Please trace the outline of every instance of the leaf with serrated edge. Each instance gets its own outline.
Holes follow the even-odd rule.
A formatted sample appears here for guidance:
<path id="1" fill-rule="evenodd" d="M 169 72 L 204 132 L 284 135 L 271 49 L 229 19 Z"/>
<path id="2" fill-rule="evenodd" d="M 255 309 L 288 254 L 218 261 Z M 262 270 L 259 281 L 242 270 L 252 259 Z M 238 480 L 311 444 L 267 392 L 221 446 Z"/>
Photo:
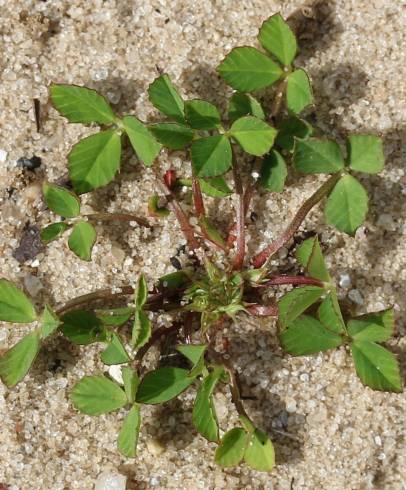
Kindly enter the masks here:
<path id="1" fill-rule="evenodd" d="M 197 177 L 213 177 L 223 174 L 228 171 L 231 166 L 232 160 L 232 152 L 230 143 L 227 137 L 223 135 L 217 135 L 204 138 L 199 138 L 192 143 L 191 152 L 192 165 Z"/>
<path id="2" fill-rule="evenodd" d="M 16 323 L 30 323 L 36 320 L 36 313 L 33 305 L 26 295 L 12 283 L 5 279 L 0 279 L 0 321 Z"/>
<path id="3" fill-rule="evenodd" d="M 282 64 L 286 66 L 290 65 L 296 56 L 297 48 L 297 44 L 295 35 L 280 14 L 275 14 L 265 21 L 259 30 L 258 39 L 261 44 L 266 50 L 277 58 Z"/>
<path id="4" fill-rule="evenodd" d="M 285 351 L 295 356 L 308 355 L 340 346 L 343 342 L 343 337 L 327 329 L 316 319 L 307 315 L 301 315 L 289 324 L 289 325 L 280 335 L 281 344 Z"/>
<path id="5" fill-rule="evenodd" d="M 280 153 L 275 150 L 271 150 L 269 154 L 265 155 L 262 165 L 261 170 L 259 183 L 265 188 L 273 192 L 282 192 L 284 188 L 285 181 L 288 173 L 286 164 L 284 159 Z"/>
<path id="6" fill-rule="evenodd" d="M 243 459 L 247 444 L 248 436 L 245 430 L 241 428 L 234 428 L 225 433 L 215 453 L 215 460 L 221 467 L 230 467 L 238 465 L 241 461 Z"/>
<path id="7" fill-rule="evenodd" d="M 260 103 L 251 95 L 237 92 L 231 98 L 229 104 L 228 113 L 228 117 L 231 122 L 235 121 L 241 117 L 250 115 L 256 117 L 260 119 L 265 119 L 265 114 L 263 109 Z"/>
<path id="8" fill-rule="evenodd" d="M 364 188 L 355 178 L 350 175 L 344 175 L 337 183 L 328 197 L 324 210 L 327 223 L 332 226 L 354 237 L 357 228 L 364 222 L 368 209 L 368 196 Z"/>
<path id="9" fill-rule="evenodd" d="M 236 90 L 243 92 L 249 92 L 261 89 L 271 85 L 281 78 L 283 73 L 280 67 L 268 57 L 253 47 L 236 47 L 225 58 L 219 66 L 218 71 L 227 83 Z"/>
<path id="10" fill-rule="evenodd" d="M 193 140 L 194 131 L 187 126 L 175 123 L 171 123 L 161 123 L 153 124 L 149 125 L 149 129 L 158 141 L 164 146 L 171 149 L 177 150 L 182 149 Z"/>
<path id="11" fill-rule="evenodd" d="M 309 307 L 317 301 L 325 292 L 323 288 L 308 285 L 296 288 L 284 295 L 278 304 L 279 310 L 279 321 L 282 326 L 287 326 Z"/>
<path id="12" fill-rule="evenodd" d="M 145 277 L 142 273 L 139 278 L 138 285 L 136 290 L 135 295 L 136 308 L 141 309 L 145 304 L 147 300 L 148 294 L 148 289 Z"/>
<path id="13" fill-rule="evenodd" d="M 293 159 L 295 167 L 298 171 L 306 174 L 319 173 L 334 173 L 339 171 L 344 168 L 344 160 L 339 145 L 334 141 L 325 139 L 309 138 L 305 140 L 296 139 L 295 143 Z"/>
<path id="14" fill-rule="evenodd" d="M 199 180 L 200 185 L 202 193 L 211 197 L 217 198 L 226 197 L 232 194 L 232 190 L 228 186 L 226 182 L 223 177 L 219 176 L 220 177 L 214 177 L 208 180 L 200 179 Z"/>
<path id="15" fill-rule="evenodd" d="M 188 370 L 174 367 L 162 367 L 164 368 L 159 368 L 146 374 L 139 385 L 136 397 L 136 401 L 139 403 L 150 404 L 157 404 L 164 403 L 177 396 L 189 387 L 193 383 L 194 378 L 189 376 Z"/>
<path id="16" fill-rule="evenodd" d="M 258 118 L 251 116 L 244 116 L 233 123 L 228 134 L 236 140 L 247 153 L 258 156 L 261 156 L 268 152 L 273 145 L 277 132 L 274 128 Z"/>
<path id="17" fill-rule="evenodd" d="M 286 102 L 288 110 L 292 111 L 293 113 L 298 114 L 313 102 L 313 97 L 309 78 L 306 72 L 301 69 L 293 71 L 287 78 L 286 95 Z"/>
<path id="18" fill-rule="evenodd" d="M 68 240 L 68 245 L 71 251 L 75 253 L 80 259 L 87 261 L 91 261 L 91 254 L 93 246 L 96 240 L 96 232 L 94 227 L 89 222 L 83 221 L 77 221 L 74 226 Z"/>
<path id="19" fill-rule="evenodd" d="M 188 122 L 193 129 L 206 130 L 216 129 L 221 123 L 220 115 L 216 107 L 212 104 L 203 100 L 196 99 L 187 101 L 185 103 L 185 112 L 186 118 Z"/>
<path id="20" fill-rule="evenodd" d="M 273 445 L 267 434 L 256 428 L 249 436 L 247 447 L 244 456 L 244 461 L 252 468 L 256 470 L 270 472 L 273 468 L 275 464 L 275 453 Z"/>
<path id="21" fill-rule="evenodd" d="M 77 196 L 73 193 L 62 187 L 52 184 L 44 183 L 42 187 L 45 202 L 50 209 L 55 213 L 66 218 L 73 218 L 80 214 L 80 202 Z"/>
<path id="22" fill-rule="evenodd" d="M 147 166 L 151 166 L 161 150 L 161 144 L 157 142 L 152 133 L 143 123 L 133 116 L 126 116 L 121 120 L 135 152 L 140 161 Z"/>
<path id="23" fill-rule="evenodd" d="M 43 243 L 47 244 L 59 237 L 63 232 L 70 228 L 70 225 L 64 222 L 58 222 L 50 225 L 41 230 L 40 236 Z"/>
<path id="24" fill-rule="evenodd" d="M 121 153 L 121 136 L 113 129 L 94 134 L 83 139 L 74 145 L 68 157 L 69 163 L 69 175 L 75 190 L 78 194 L 82 194 L 103 186 L 112 181 L 119 168 Z"/>
<path id="25" fill-rule="evenodd" d="M 148 89 L 149 98 L 153 105 L 166 115 L 180 123 L 185 123 L 184 108 L 184 102 L 177 90 L 172 83 L 168 75 L 164 74 L 154 80 Z"/>
<path id="26" fill-rule="evenodd" d="M 70 397 L 75 407 L 80 411 L 88 415 L 99 415 L 117 410 L 125 406 L 128 402 L 127 397 L 125 393 L 118 384 L 103 376 L 86 376 L 79 380 L 75 385 L 70 395 Z"/>
<path id="27" fill-rule="evenodd" d="M 144 345 L 149 339 L 151 335 L 151 322 L 148 317 L 146 313 L 142 310 L 136 310 L 135 314 L 133 327 L 132 332 L 132 344 L 134 349 L 138 349 Z"/>
<path id="28" fill-rule="evenodd" d="M 0 357 L 0 378 L 7 387 L 12 387 L 22 380 L 29 370 L 37 355 L 40 348 L 40 337 L 38 331 L 33 331 L 24 337 L 8 351 Z"/>
<path id="29" fill-rule="evenodd" d="M 321 323 L 328 329 L 337 333 L 342 333 L 346 331 L 345 326 L 335 291 L 331 291 L 322 302 L 317 312 L 318 317 Z"/>
<path id="30" fill-rule="evenodd" d="M 108 310 L 95 310 L 96 315 L 101 321 L 104 325 L 111 326 L 121 326 L 125 324 L 131 317 L 134 313 L 134 308 L 126 307 L 119 308 Z"/>
<path id="31" fill-rule="evenodd" d="M 373 135 L 349 135 L 347 143 L 347 150 L 350 169 L 357 171 L 374 174 L 380 172 L 384 167 L 385 158 L 384 157 L 382 139 Z"/>
<path id="32" fill-rule="evenodd" d="M 56 84 L 52 84 L 50 88 L 51 99 L 56 109 L 72 123 L 81 123 L 86 124 L 94 122 L 101 124 L 111 124 L 115 122 L 115 116 L 112 109 L 103 96 L 99 94 L 94 90 L 84 87 L 72 85 Z"/>
<path id="33" fill-rule="evenodd" d="M 401 382 L 399 368 L 395 356 L 389 351 L 380 345 L 367 341 L 357 340 L 351 343 L 351 351 L 357 373 L 363 384 L 370 387 L 375 390 L 401 392 Z"/>
<path id="34" fill-rule="evenodd" d="M 42 339 L 44 339 L 51 335 L 54 331 L 58 329 L 59 325 L 61 324 L 61 320 L 59 318 L 51 308 L 49 305 L 45 305 L 41 320 L 41 325 L 40 334 Z"/>
<path id="35" fill-rule="evenodd" d="M 192 415 L 193 423 L 198 432 L 208 440 L 214 442 L 218 442 L 219 438 L 219 431 L 214 403 L 212 398 L 213 392 L 218 381 L 224 372 L 223 368 L 217 368 L 204 378 L 196 396 Z"/>
<path id="36" fill-rule="evenodd" d="M 118 448 L 121 454 L 127 457 L 135 458 L 137 451 L 137 446 L 141 421 L 140 409 L 139 405 L 133 405 L 129 412 L 124 420 L 122 427 L 119 433 L 118 440 Z"/>
<path id="37" fill-rule="evenodd" d="M 101 354 L 101 359 L 104 364 L 109 365 L 115 365 L 127 363 L 130 359 L 130 358 L 119 336 L 114 332 L 111 333 L 111 339 L 106 348 Z"/>
<path id="38" fill-rule="evenodd" d="M 131 368 L 127 366 L 123 366 L 121 369 L 124 386 L 124 388 L 127 398 L 130 403 L 134 403 L 136 395 L 137 390 L 140 382 L 137 372 Z"/>
<path id="39" fill-rule="evenodd" d="M 389 339 L 393 334 L 394 326 L 394 313 L 392 308 L 380 312 L 376 312 L 367 314 L 353 318 L 347 324 L 349 334 L 353 339 L 377 342 L 383 342 Z"/>

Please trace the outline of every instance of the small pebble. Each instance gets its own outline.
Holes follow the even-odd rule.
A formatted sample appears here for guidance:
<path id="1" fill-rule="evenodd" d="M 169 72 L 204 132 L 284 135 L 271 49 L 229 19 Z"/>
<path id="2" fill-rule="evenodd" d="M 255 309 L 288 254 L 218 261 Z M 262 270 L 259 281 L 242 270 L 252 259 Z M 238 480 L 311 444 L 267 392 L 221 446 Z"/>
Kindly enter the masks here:
<path id="1" fill-rule="evenodd" d="M 340 274 L 339 279 L 339 283 L 340 287 L 345 288 L 349 288 L 351 285 L 351 279 L 349 275 L 350 274 L 345 273 L 344 274 Z"/>
<path id="2" fill-rule="evenodd" d="M 364 300 L 363 297 L 358 289 L 353 289 L 349 291 L 348 296 L 351 301 L 359 305 L 363 305 L 364 304 Z"/>
<path id="3" fill-rule="evenodd" d="M 121 94 L 118 92 L 108 91 L 106 95 L 107 95 L 108 100 L 113 104 L 118 104 L 121 98 Z"/>
<path id="4" fill-rule="evenodd" d="M 175 257 L 171 257 L 170 260 L 172 266 L 177 270 L 181 270 L 182 268 L 182 266 L 179 260 Z"/>
<path id="5" fill-rule="evenodd" d="M 111 377 L 120 384 L 123 384 L 123 379 L 122 375 L 121 366 L 119 365 L 112 365 L 108 367 L 108 372 Z"/>
<path id="6" fill-rule="evenodd" d="M 165 450 L 165 448 L 158 439 L 154 438 L 152 438 L 147 440 L 146 445 L 149 452 L 154 456 L 158 456 L 162 454 Z"/>
<path id="7" fill-rule="evenodd" d="M 34 155 L 30 158 L 22 157 L 17 160 L 17 166 L 26 170 L 32 171 L 40 167 L 42 162 L 41 158 Z"/>
<path id="8" fill-rule="evenodd" d="M 374 441 L 377 446 L 381 446 L 382 445 L 382 441 L 380 436 L 375 436 L 374 439 Z"/>
<path id="9" fill-rule="evenodd" d="M 33 275 L 29 275 L 25 276 L 23 281 L 26 289 L 30 296 L 35 298 L 38 294 L 43 288 L 44 287 L 42 283 L 39 278 Z"/>
<path id="10" fill-rule="evenodd" d="M 102 473 L 98 478 L 95 485 L 95 490 L 126 490 L 126 484 L 127 480 L 126 476 L 116 473 Z"/>
<path id="11" fill-rule="evenodd" d="M 92 80 L 95 81 L 99 81 L 106 80 L 108 76 L 108 70 L 106 67 L 102 67 L 98 69 L 92 71 L 91 76 Z"/>
<path id="12" fill-rule="evenodd" d="M 0 163 L 4 163 L 5 162 L 7 158 L 8 152 L 2 149 L 0 149 Z"/>

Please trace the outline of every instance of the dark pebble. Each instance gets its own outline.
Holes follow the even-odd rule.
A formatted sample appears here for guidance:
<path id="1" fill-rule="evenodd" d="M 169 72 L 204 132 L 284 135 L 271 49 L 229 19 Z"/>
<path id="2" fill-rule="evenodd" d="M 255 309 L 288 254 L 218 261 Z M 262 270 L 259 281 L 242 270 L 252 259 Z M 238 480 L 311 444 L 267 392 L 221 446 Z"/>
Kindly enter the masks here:
<path id="1" fill-rule="evenodd" d="M 257 221 L 258 217 L 258 214 L 254 212 L 252 212 L 250 216 L 251 221 L 253 222 Z"/>
<path id="2" fill-rule="evenodd" d="M 23 157 L 18 159 L 17 162 L 17 166 L 26 170 L 32 171 L 41 166 L 42 161 L 40 157 L 34 155 L 30 158 Z"/>
<path id="3" fill-rule="evenodd" d="M 22 232 L 20 242 L 17 248 L 13 251 L 12 255 L 20 264 L 25 262 L 25 261 L 34 259 L 38 254 L 44 250 L 44 246 L 41 240 L 40 235 L 40 231 L 38 227 L 27 225 Z"/>
<path id="4" fill-rule="evenodd" d="M 180 270 L 182 269 L 182 266 L 179 260 L 175 257 L 171 257 L 170 260 L 170 261 L 172 265 L 175 269 Z"/>

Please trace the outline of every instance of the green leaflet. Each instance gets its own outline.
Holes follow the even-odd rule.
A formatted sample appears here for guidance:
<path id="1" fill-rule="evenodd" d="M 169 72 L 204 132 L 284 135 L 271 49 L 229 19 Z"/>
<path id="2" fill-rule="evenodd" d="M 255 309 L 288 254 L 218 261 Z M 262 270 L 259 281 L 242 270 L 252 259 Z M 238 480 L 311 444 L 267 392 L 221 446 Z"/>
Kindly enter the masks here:
<path id="1" fill-rule="evenodd" d="M 62 324 L 60 329 L 65 336 L 72 342 L 79 345 L 87 345 L 94 342 L 105 340 L 105 329 L 100 319 L 95 316 L 91 311 L 76 310 L 65 314 L 61 318 Z"/>
<path id="2" fill-rule="evenodd" d="M 0 279 L 0 321 L 16 323 L 30 323 L 36 320 L 36 312 L 31 302 L 23 292 L 12 283 L 5 279 Z"/>
<path id="3" fill-rule="evenodd" d="M 101 354 L 101 359 L 104 364 L 109 365 L 114 365 L 126 363 L 130 360 L 130 358 L 120 338 L 117 333 L 113 332 L 111 334 L 111 338 L 105 350 Z"/>
<path id="4" fill-rule="evenodd" d="M 215 453 L 215 460 L 221 467 L 230 467 L 238 465 L 243 459 L 247 444 L 248 436 L 244 429 L 240 428 L 234 428 L 225 433 Z"/>
<path id="5" fill-rule="evenodd" d="M 316 278 L 324 282 L 329 282 L 331 278 L 329 274 L 322 254 L 317 235 L 304 241 L 298 248 L 296 252 L 296 256 L 298 260 L 306 269 L 310 277 Z"/>
<path id="6" fill-rule="evenodd" d="M 244 456 L 245 462 L 252 468 L 256 470 L 270 472 L 273 468 L 275 464 L 275 453 L 273 445 L 267 434 L 256 428 L 249 436 L 247 447 Z"/>
<path id="7" fill-rule="evenodd" d="M 259 30 L 258 39 L 261 44 L 268 52 L 276 57 L 282 64 L 286 66 L 290 65 L 296 56 L 297 48 L 296 38 L 289 26 L 284 20 L 280 14 L 275 14 L 265 21 Z"/>
<path id="8" fill-rule="evenodd" d="M 185 112 L 186 118 L 188 122 L 193 129 L 208 130 L 215 129 L 220 126 L 221 122 L 220 115 L 216 107 L 210 103 L 203 100 L 196 99 L 185 102 Z"/>
<path id="9" fill-rule="evenodd" d="M 265 188 L 273 192 L 282 192 L 284 188 L 285 181 L 288 173 L 286 164 L 284 159 L 280 153 L 273 149 L 272 149 L 269 154 L 265 155 L 262 165 L 261 169 L 260 180 L 260 184 Z"/>
<path id="10" fill-rule="evenodd" d="M 232 190 L 228 186 L 226 182 L 223 177 L 219 176 L 207 180 L 199 179 L 199 181 L 202 193 L 211 197 L 217 198 L 226 197 L 232 194 Z"/>
<path id="11" fill-rule="evenodd" d="M 183 355 L 195 366 L 203 356 L 206 349 L 206 345 L 200 344 L 185 344 L 181 345 L 176 345 L 176 349 Z"/>
<path id="12" fill-rule="evenodd" d="M 136 310 L 135 312 L 133 328 L 132 333 L 132 344 L 134 349 L 138 349 L 147 343 L 151 335 L 151 323 L 148 317 L 147 313 L 142 310 Z"/>
<path id="13" fill-rule="evenodd" d="M 225 58 L 219 66 L 218 71 L 228 84 L 236 90 L 243 92 L 251 92 L 271 85 L 277 81 L 283 73 L 280 67 L 268 57 L 253 47 L 236 47 Z"/>
<path id="14" fill-rule="evenodd" d="M 294 148 L 295 138 L 300 139 L 305 139 L 309 137 L 313 133 L 313 129 L 311 125 L 306 121 L 301 119 L 294 115 L 290 115 L 289 117 L 285 119 L 280 122 L 277 128 L 278 132 L 276 139 L 275 144 L 283 149 L 287 150 L 291 152 Z"/>
<path id="15" fill-rule="evenodd" d="M 23 379 L 29 370 L 39 351 L 40 347 L 40 337 L 38 331 L 33 331 L 24 337 L 8 351 L 0 357 L 0 378 L 6 386 L 13 387 Z"/>
<path id="16" fill-rule="evenodd" d="M 383 347 L 372 342 L 360 340 L 355 340 L 351 345 L 351 351 L 357 373 L 363 384 L 368 386 L 376 390 L 397 392 L 401 392 L 401 382 L 398 364 L 394 355 Z"/>
<path id="17" fill-rule="evenodd" d="M 48 226 L 41 230 L 40 236 L 43 243 L 47 244 L 59 237 L 63 232 L 70 228 L 70 225 L 64 222 L 57 222 Z"/>
<path id="18" fill-rule="evenodd" d="M 159 368 L 146 374 L 139 385 L 136 397 L 136 401 L 139 403 L 150 404 L 157 404 L 164 403 L 177 396 L 190 386 L 193 382 L 194 378 L 189 376 L 188 370 L 174 367 L 162 367 L 164 368 Z"/>
<path id="19" fill-rule="evenodd" d="M 118 437 L 118 448 L 121 454 L 125 455 L 123 456 L 134 458 L 137 452 L 137 446 L 141 421 L 140 406 L 136 404 L 131 407 L 131 408 L 124 421 Z"/>
<path id="20" fill-rule="evenodd" d="M 309 105 L 313 103 L 313 97 L 309 78 L 306 72 L 302 68 L 294 71 L 287 77 L 286 96 L 286 100 L 287 108 L 294 113 L 298 114 Z"/>
<path id="21" fill-rule="evenodd" d="M 357 228 L 364 222 L 368 209 L 368 196 L 364 188 L 355 178 L 350 175 L 344 175 L 337 183 L 328 197 L 325 207 L 325 216 L 328 224 L 354 237 Z"/>
<path id="22" fill-rule="evenodd" d="M 275 129 L 260 119 L 252 116 L 245 116 L 235 121 L 230 128 L 229 135 L 235 139 L 247 153 L 258 156 L 262 156 L 269 151 L 273 144 L 277 133 Z"/>
<path id="23" fill-rule="evenodd" d="M 280 339 L 282 346 L 286 352 L 296 356 L 307 355 L 323 351 L 340 346 L 343 342 L 343 338 L 335 333 L 327 329 L 316 319 L 307 315 L 302 315 L 293 320 L 289 325 L 280 335 Z"/>
<path id="24" fill-rule="evenodd" d="M 116 327 L 124 325 L 131 317 L 134 313 L 134 308 L 126 307 L 119 308 L 108 310 L 95 310 L 96 316 L 102 321 L 103 325 L 110 326 L 114 326 Z"/>
<path id="25" fill-rule="evenodd" d="M 214 442 L 219 442 L 219 431 L 214 403 L 212 398 L 213 392 L 217 383 L 221 377 L 224 371 L 222 368 L 217 368 L 206 376 L 203 380 L 197 393 L 192 413 L 193 423 L 198 432 L 208 440 Z"/>
<path id="26" fill-rule="evenodd" d="M 52 84 L 50 88 L 51 99 L 56 109 L 72 123 L 81 123 L 86 124 L 94 122 L 100 124 L 111 124 L 115 122 L 115 116 L 113 111 L 104 97 L 99 94 L 94 90 L 84 87 L 72 85 L 56 84 Z"/>
<path id="27" fill-rule="evenodd" d="M 136 308 L 138 309 L 142 309 L 146 302 L 148 297 L 148 288 L 145 277 L 142 273 L 139 279 L 137 288 L 135 292 L 135 300 Z"/>
<path id="28" fill-rule="evenodd" d="M 51 335 L 55 331 L 56 331 L 61 323 L 61 321 L 49 305 L 45 305 L 41 320 L 41 324 L 40 333 L 41 338 L 44 339 Z"/>
<path id="29" fill-rule="evenodd" d="M 339 145 L 334 141 L 325 139 L 309 138 L 305 140 L 296 139 L 295 143 L 293 159 L 296 169 L 301 172 L 306 174 L 319 173 L 334 173 L 339 171 L 344 168 L 344 160 Z"/>
<path id="30" fill-rule="evenodd" d="M 172 119 L 182 124 L 186 123 L 184 112 L 184 103 L 181 97 L 171 81 L 168 75 L 165 74 L 155 79 L 149 87 L 148 91 L 150 100 L 153 105 L 163 113 Z"/>
<path id="31" fill-rule="evenodd" d="M 230 143 L 227 137 L 223 135 L 216 135 L 203 138 L 199 138 L 192 143 L 191 150 L 192 165 L 197 177 L 214 177 L 225 173 L 231 167 L 232 159 L 232 152 Z"/>
<path id="32" fill-rule="evenodd" d="M 175 123 L 158 123 L 156 124 L 149 125 L 149 129 L 158 141 L 164 146 L 171 149 L 177 150 L 182 149 L 193 140 L 194 131 L 187 126 L 181 124 Z"/>
<path id="33" fill-rule="evenodd" d="M 284 327 L 288 326 L 302 313 L 310 306 L 313 304 L 324 294 L 325 290 L 320 287 L 307 285 L 307 286 L 298 287 L 284 295 L 278 304 L 279 308 L 279 322 Z"/>
<path id="34" fill-rule="evenodd" d="M 260 103 L 251 95 L 237 92 L 231 98 L 229 103 L 228 114 L 228 119 L 232 122 L 244 116 L 252 116 L 256 117 L 260 119 L 265 119 L 265 114 L 263 109 Z"/>
<path id="35" fill-rule="evenodd" d="M 347 326 L 349 335 L 355 340 L 365 341 L 382 342 L 387 340 L 392 336 L 394 328 L 394 313 L 392 308 L 378 312 L 372 313 L 353 318 L 349 321 Z"/>
<path id="36" fill-rule="evenodd" d="M 123 125 L 133 148 L 137 156 L 142 163 L 147 166 L 151 166 L 161 150 L 161 145 L 155 139 L 153 135 L 145 125 L 133 116 L 125 116 L 122 120 Z"/>
<path id="37" fill-rule="evenodd" d="M 81 259 L 87 261 L 91 261 L 91 254 L 93 246 L 96 240 L 96 232 L 93 226 L 89 222 L 85 221 L 77 221 L 74 226 L 68 240 L 68 245 L 72 252 L 73 252 Z"/>
<path id="38" fill-rule="evenodd" d="M 373 135 L 360 135 L 349 135 L 347 143 L 347 148 L 349 164 L 350 168 L 356 171 L 364 172 L 373 174 L 378 173 L 384 168 L 384 157 L 382 139 Z"/>
<path id="39" fill-rule="evenodd" d="M 121 149 L 121 136 L 113 129 L 109 129 L 89 136 L 79 141 L 72 149 L 68 156 L 69 164 L 69 175 L 75 190 L 78 194 L 82 194 L 103 186 L 112 181 L 120 165 Z"/>
<path id="40" fill-rule="evenodd" d="M 73 193 L 62 187 L 52 184 L 44 183 L 42 187 L 43 191 L 44 199 L 48 207 L 55 213 L 66 218 L 73 218 L 80 214 L 80 202 L 77 196 Z"/>
<path id="41" fill-rule="evenodd" d="M 131 368 L 127 366 L 123 366 L 121 369 L 125 392 L 129 403 L 134 403 L 137 391 L 140 381 L 137 372 Z"/>
<path id="42" fill-rule="evenodd" d="M 103 376 L 86 376 L 76 383 L 71 393 L 70 397 L 75 407 L 80 411 L 89 415 L 99 415 L 117 410 L 123 407 L 128 403 L 126 395 L 118 384 Z"/>
<path id="43" fill-rule="evenodd" d="M 344 333 L 346 330 L 340 307 L 337 298 L 336 291 L 332 289 L 323 301 L 318 309 L 317 314 L 320 321 L 326 329 L 333 331 L 337 333 Z"/>

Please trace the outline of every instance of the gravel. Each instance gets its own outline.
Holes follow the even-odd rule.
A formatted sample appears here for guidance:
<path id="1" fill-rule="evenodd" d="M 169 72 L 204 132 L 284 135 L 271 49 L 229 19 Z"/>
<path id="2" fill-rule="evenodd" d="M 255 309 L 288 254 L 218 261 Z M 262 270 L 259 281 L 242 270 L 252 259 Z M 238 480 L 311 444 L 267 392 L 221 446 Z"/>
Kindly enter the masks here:
<path id="1" fill-rule="evenodd" d="M 9 390 L 0 384 L 0 485 L 11 490 L 79 490 L 95 488 L 96 481 L 121 474 L 120 485 L 126 479 L 128 489 L 260 489 L 399 490 L 405 487 L 405 395 L 376 393 L 360 385 L 346 349 L 304 358 L 283 356 L 276 342 L 276 326 L 268 320 L 254 321 L 242 317 L 236 326 L 223 332 L 229 338 L 231 358 L 240 366 L 244 392 L 252 398 L 245 403 L 255 422 L 269 432 L 276 445 L 277 466 L 270 476 L 243 467 L 225 471 L 213 465 L 213 445 L 196 436 L 191 424 L 192 390 L 164 408 L 145 407 L 137 460 L 123 459 L 116 450 L 116 437 L 125 412 L 94 418 L 76 413 L 69 401 L 68 392 L 81 375 L 101 372 L 100 347 L 74 348 L 60 338 L 49 339 L 30 374 L 18 387 Z M 0 275 L 35 290 L 37 305 L 61 303 L 95 289 L 134 283 L 142 270 L 150 280 L 174 270 L 170 258 L 176 256 L 182 264 L 186 256 L 176 253 L 185 243 L 172 219 L 162 221 L 152 230 L 131 226 L 98 226 L 98 238 L 91 263 L 84 263 L 69 253 L 65 239 L 53 242 L 31 262 L 18 262 L 13 255 L 27 222 L 42 228 L 54 219 L 43 203 L 39 192 L 42 179 L 66 181 L 66 156 L 72 144 L 94 129 L 66 123 L 48 104 L 47 87 L 51 81 L 84 84 L 98 89 L 110 99 L 118 112 L 135 112 L 143 121 L 159 117 L 147 98 L 146 87 L 162 71 L 168 72 L 187 98 L 205 97 L 225 112 L 228 89 L 215 73 L 215 68 L 232 46 L 252 44 L 263 19 L 280 10 L 287 16 L 304 4 L 298 1 L 267 0 L 198 2 L 181 0 L 133 2 L 114 0 L 51 0 L 40 2 L 29 0 L 0 1 L 1 96 L 0 130 Z M 397 318 L 397 333 L 388 346 L 404 360 L 405 337 L 404 294 L 406 280 L 405 221 L 405 176 L 402 164 L 406 91 L 404 67 L 405 9 L 401 2 L 394 0 L 349 0 L 322 2 L 303 30 L 303 13 L 294 16 L 302 37 L 298 63 L 310 72 L 317 100 L 313 118 L 318 127 L 342 141 L 348 131 L 381 133 L 384 139 L 388 166 L 382 174 L 363 179 L 371 199 L 368 220 L 353 239 L 325 227 L 319 210 L 306 219 L 306 231 L 323 230 L 323 245 L 333 274 L 347 273 L 351 278 L 351 287 L 361 292 L 364 304 L 348 304 L 355 314 L 394 306 Z M 254 199 L 253 207 L 258 219 L 248 223 L 249 249 L 251 253 L 278 233 L 323 177 L 290 178 L 291 185 L 283 195 L 263 194 Z M 146 215 L 148 198 L 154 190 L 154 176 L 131 156 L 115 183 L 83 198 L 85 212 L 124 210 Z M 237 422 L 227 390 L 216 395 L 223 431 Z M 0 351 L 11 346 L 28 330 L 25 326 L 1 324 Z M 181 153 L 161 154 L 160 172 L 172 167 L 183 173 L 185 164 Z M 223 224 L 229 219 L 231 199 L 210 203 L 210 212 Z M 15 164 L 22 155 L 36 155 L 43 164 L 29 173 Z M 33 109 L 33 98 L 40 99 L 42 121 L 38 132 Z M 348 291 L 347 282 L 340 293 L 344 299 Z"/>

